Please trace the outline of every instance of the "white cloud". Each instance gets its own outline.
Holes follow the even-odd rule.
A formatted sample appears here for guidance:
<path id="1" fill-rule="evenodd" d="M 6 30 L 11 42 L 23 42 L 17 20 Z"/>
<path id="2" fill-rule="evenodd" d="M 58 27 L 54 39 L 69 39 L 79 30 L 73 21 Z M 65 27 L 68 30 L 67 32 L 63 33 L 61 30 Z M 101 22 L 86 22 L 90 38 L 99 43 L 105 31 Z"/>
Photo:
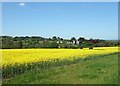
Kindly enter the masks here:
<path id="1" fill-rule="evenodd" d="M 25 6 L 25 4 L 26 3 L 22 2 L 18 4 L 21 6 Z"/>

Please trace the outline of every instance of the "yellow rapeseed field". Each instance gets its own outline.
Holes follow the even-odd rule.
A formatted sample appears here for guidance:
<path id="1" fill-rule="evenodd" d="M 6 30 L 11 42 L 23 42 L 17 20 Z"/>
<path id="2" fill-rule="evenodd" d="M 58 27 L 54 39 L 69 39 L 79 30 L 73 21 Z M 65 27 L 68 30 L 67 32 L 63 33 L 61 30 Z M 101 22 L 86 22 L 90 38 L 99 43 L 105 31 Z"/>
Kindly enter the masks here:
<path id="1" fill-rule="evenodd" d="M 91 55 L 99 55 L 108 54 L 116 52 L 118 52 L 118 47 L 97 47 L 99 48 L 90 49 L 86 48 L 82 49 L 2 49 L 2 66 L 4 66 L 4 67 L 9 65 L 14 66 L 16 64 L 21 65 L 19 64 L 30 63 L 45 61 L 53 61 L 55 59 L 61 59 L 59 60 L 67 59 L 72 60 L 72 57 L 80 58 L 84 58 Z"/>

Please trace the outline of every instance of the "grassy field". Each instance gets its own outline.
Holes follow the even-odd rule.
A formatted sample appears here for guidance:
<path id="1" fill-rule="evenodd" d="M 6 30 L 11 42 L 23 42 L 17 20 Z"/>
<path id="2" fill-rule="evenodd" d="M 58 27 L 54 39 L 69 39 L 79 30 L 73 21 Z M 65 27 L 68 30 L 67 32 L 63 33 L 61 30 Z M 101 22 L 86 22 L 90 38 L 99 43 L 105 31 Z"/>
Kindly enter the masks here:
<path id="1" fill-rule="evenodd" d="M 2 64 L 3 62 L 2 69 L 3 83 L 13 83 L 20 84 L 31 83 L 35 84 L 40 83 L 61 84 L 72 84 L 70 83 L 79 84 L 92 84 L 96 83 L 98 84 L 113 83 L 111 84 L 117 83 L 118 71 L 118 48 L 116 47 L 103 47 L 101 48 L 95 48 L 91 50 L 87 49 L 88 48 L 82 49 L 8 49 L 2 50 L 2 55 L 3 53 L 2 60 Z"/>
<path id="2" fill-rule="evenodd" d="M 24 74 L 18 75 L 10 79 L 7 79 L 3 80 L 3 83 L 16 84 L 29 84 L 27 83 L 34 84 L 47 84 L 45 83 L 52 84 L 117 84 L 118 82 L 118 54 L 110 54 L 112 55 L 108 55 L 96 58 L 96 57 L 93 59 L 88 59 L 83 61 L 83 60 L 78 62 L 74 64 L 72 64 L 61 66 L 53 67 L 45 69 L 40 70 L 40 69 L 35 70 L 31 71 L 26 71 Z"/>

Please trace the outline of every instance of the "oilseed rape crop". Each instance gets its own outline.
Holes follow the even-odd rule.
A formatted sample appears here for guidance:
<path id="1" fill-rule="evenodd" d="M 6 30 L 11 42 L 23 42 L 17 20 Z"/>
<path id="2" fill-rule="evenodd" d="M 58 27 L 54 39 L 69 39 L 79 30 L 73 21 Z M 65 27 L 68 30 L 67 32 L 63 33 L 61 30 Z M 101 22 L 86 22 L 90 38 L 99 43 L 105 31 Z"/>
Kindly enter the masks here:
<path id="1" fill-rule="evenodd" d="M 115 52 L 119 51 L 118 50 L 118 48 L 116 47 L 110 47 L 106 48 L 104 47 L 102 48 L 94 48 L 93 50 L 85 49 L 10 49 L 12 50 L 8 49 L 2 50 L 2 65 L 5 66 L 9 65 L 13 66 L 15 64 L 19 64 L 30 63 L 44 61 L 56 59 L 69 59 L 67 60 L 73 59 L 70 57 L 83 58 L 84 58 L 90 55 L 96 55 L 107 54 Z"/>
<path id="2" fill-rule="evenodd" d="M 13 69 L 14 67 L 14 70 L 12 70 L 12 73 L 15 73 L 15 70 L 19 71 L 19 72 L 23 70 L 24 66 L 29 66 L 35 63 L 40 64 L 38 63 L 42 63 L 44 62 L 45 64 L 43 65 L 47 65 L 46 64 L 45 62 L 54 62 L 56 59 L 60 61 L 67 60 L 71 61 L 76 58 L 76 59 L 79 58 L 88 58 L 89 56 L 104 55 L 113 53 L 118 52 L 118 47 L 96 47 L 98 48 L 90 49 L 86 48 L 82 49 L 3 49 L 2 52 L 2 63 L 3 73 L 4 77 L 8 76 L 11 72 L 10 69 L 11 68 Z"/>

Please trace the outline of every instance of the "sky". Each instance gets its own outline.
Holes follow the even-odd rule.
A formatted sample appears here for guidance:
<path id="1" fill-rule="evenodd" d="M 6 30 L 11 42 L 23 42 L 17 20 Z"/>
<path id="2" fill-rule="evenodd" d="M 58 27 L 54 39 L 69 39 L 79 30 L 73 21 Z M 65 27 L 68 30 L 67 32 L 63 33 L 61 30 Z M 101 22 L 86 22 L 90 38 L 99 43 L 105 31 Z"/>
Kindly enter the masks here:
<path id="1" fill-rule="evenodd" d="M 5 2 L 3 3 L 2 4 L 2 35 L 13 36 L 35 36 L 50 37 L 57 36 L 65 38 L 69 38 L 76 37 L 76 38 L 83 37 L 87 38 L 110 39 L 117 39 L 118 37 L 118 3 L 116 2 L 70 2 Z"/>

